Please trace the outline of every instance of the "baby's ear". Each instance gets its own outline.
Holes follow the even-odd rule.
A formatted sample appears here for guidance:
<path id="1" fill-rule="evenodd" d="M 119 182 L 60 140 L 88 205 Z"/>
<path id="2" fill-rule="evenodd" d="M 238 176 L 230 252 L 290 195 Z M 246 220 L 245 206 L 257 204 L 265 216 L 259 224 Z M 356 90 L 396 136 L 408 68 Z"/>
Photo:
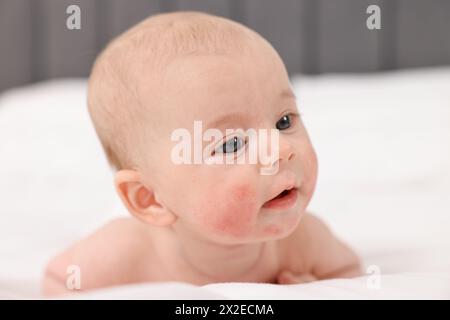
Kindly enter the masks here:
<path id="1" fill-rule="evenodd" d="M 165 226 L 173 224 L 176 220 L 176 216 L 162 204 L 158 202 L 152 189 L 144 185 L 142 182 L 140 173 L 134 170 L 119 170 L 115 175 L 115 187 L 123 203 L 131 214 L 143 222 L 158 226 Z"/>

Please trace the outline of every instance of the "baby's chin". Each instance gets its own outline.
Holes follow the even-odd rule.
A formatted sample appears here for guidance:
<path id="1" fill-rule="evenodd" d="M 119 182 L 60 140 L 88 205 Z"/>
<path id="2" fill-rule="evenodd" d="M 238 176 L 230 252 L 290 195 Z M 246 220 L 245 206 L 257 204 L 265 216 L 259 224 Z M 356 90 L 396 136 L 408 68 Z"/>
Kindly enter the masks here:
<path id="1" fill-rule="evenodd" d="M 297 202 L 294 206 L 288 209 L 280 210 L 270 210 L 260 207 L 257 212 L 248 212 L 249 219 L 239 221 L 235 216 L 210 219 L 197 219 L 194 229 L 197 234 L 206 241 L 220 245 L 240 245 L 273 241 L 285 238 L 292 234 L 297 227 L 304 213 L 303 207 L 301 203 Z"/>
<path id="2" fill-rule="evenodd" d="M 221 245 L 237 245 L 254 244 L 278 240 L 286 238 L 294 232 L 297 227 L 301 217 L 297 217 L 289 220 L 289 222 L 279 223 L 271 223 L 264 226 L 256 226 L 251 230 L 237 234 L 231 234 L 223 232 L 215 232 L 209 235 L 211 241 Z"/>

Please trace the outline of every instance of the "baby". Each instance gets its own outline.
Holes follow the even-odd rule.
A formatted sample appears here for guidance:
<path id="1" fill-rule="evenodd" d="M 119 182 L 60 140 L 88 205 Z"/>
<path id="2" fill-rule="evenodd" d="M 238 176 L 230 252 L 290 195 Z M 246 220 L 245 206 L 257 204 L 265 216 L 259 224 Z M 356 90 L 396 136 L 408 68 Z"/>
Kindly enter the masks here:
<path id="1" fill-rule="evenodd" d="M 258 34 L 240 24 L 223 18 L 196 12 L 179 12 L 153 16 L 136 25 L 110 43 L 95 61 L 89 81 L 88 96 L 89 112 L 110 164 L 115 170 L 115 187 L 123 203 L 133 217 L 114 220 L 52 259 L 47 266 L 43 282 L 43 292 L 49 295 L 73 292 L 66 286 L 69 266 L 77 266 L 80 273 L 80 290 L 140 282 L 177 281 L 201 285 L 216 282 L 251 282 L 291 284 L 338 277 L 360 276 L 360 263 L 356 253 L 334 236 L 321 220 L 305 211 L 315 189 L 317 173 L 317 157 L 299 114 L 284 64 L 272 46 Z M 198 133 L 194 132 L 194 123 L 199 121 L 204 129 L 214 128 L 225 135 L 209 149 L 204 147 L 205 139 L 200 140 L 205 160 L 199 163 L 180 163 L 174 160 L 174 132 L 184 127 L 198 142 Z M 277 131 L 278 139 L 269 148 L 277 147 L 278 153 L 270 162 L 221 163 L 216 160 L 226 157 L 235 159 L 245 157 L 251 150 L 249 138 L 241 132 L 252 128 Z M 270 174 L 263 174 L 262 168 L 277 168 Z M 241 129 L 227 135 L 228 129 Z"/>

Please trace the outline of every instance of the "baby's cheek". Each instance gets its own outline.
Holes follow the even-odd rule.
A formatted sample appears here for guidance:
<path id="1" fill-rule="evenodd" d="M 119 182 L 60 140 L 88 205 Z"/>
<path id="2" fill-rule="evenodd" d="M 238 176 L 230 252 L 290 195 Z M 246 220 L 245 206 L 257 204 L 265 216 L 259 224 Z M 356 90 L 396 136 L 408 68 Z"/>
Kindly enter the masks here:
<path id="1" fill-rule="evenodd" d="M 309 201 L 312 196 L 316 186 L 318 169 L 318 162 L 317 157 L 315 152 L 311 146 L 310 152 L 307 153 L 307 157 L 305 157 L 303 165 L 304 169 L 304 180 L 302 188 L 308 200 Z"/>
<path id="2" fill-rule="evenodd" d="M 215 200 L 216 204 L 213 209 L 210 222 L 210 226 L 217 232 L 235 236 L 243 236 L 249 233 L 254 225 L 255 220 L 259 210 L 258 205 L 255 188 L 249 184 L 240 184 L 238 185 L 231 186 L 216 195 L 217 197 Z"/>

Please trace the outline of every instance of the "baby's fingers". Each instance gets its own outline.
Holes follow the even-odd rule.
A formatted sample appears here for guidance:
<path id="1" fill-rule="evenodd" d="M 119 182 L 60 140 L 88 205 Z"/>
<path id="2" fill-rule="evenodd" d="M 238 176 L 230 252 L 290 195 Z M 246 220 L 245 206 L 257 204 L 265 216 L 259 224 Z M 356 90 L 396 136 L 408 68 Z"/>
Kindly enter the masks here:
<path id="1" fill-rule="evenodd" d="M 311 282 L 316 280 L 318 279 L 311 274 L 295 274 L 290 271 L 283 271 L 278 275 L 277 279 L 277 283 L 280 284 L 298 284 Z"/>

